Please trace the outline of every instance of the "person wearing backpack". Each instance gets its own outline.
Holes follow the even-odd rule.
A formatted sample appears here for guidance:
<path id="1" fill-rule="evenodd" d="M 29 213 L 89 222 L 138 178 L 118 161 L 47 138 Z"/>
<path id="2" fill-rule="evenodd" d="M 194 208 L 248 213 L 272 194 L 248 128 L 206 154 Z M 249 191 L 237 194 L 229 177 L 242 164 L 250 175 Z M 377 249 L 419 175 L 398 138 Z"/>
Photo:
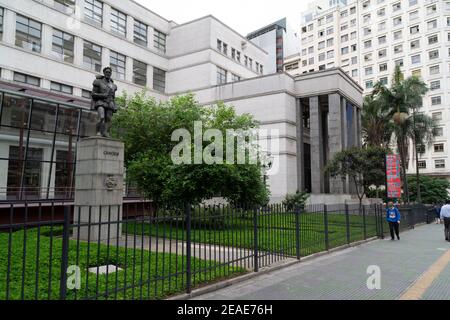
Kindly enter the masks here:
<path id="1" fill-rule="evenodd" d="M 397 207 L 395 207 L 393 202 L 389 202 L 388 207 L 386 210 L 386 214 L 387 214 L 386 218 L 388 223 L 389 223 L 390 232 L 392 241 L 395 241 L 395 236 L 396 234 L 398 240 L 400 240 L 400 226 L 401 216 L 399 211 Z"/>
<path id="2" fill-rule="evenodd" d="M 441 208 L 440 215 L 441 220 L 445 221 L 444 222 L 445 228 L 445 235 L 446 241 L 450 242 L 450 200 L 446 200 L 446 205 Z"/>

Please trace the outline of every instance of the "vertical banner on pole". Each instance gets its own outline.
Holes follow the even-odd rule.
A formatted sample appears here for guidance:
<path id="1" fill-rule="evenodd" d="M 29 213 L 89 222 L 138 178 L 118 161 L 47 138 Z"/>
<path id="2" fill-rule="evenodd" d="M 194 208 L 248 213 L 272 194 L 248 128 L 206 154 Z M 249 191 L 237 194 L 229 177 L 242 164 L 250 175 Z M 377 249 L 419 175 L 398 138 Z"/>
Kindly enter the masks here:
<path id="1" fill-rule="evenodd" d="M 387 197 L 391 199 L 401 199 L 401 179 L 400 158 L 398 155 L 386 155 L 386 166 L 387 188 Z"/>

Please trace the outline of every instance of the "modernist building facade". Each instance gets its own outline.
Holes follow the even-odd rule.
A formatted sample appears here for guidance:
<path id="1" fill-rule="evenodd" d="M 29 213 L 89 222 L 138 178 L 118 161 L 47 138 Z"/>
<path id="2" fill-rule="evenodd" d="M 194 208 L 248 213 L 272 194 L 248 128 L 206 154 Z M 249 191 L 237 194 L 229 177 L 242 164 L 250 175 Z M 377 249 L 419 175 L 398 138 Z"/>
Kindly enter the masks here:
<path id="1" fill-rule="evenodd" d="M 72 193 L 77 141 L 95 133 L 95 115 L 90 109 L 90 93 L 92 82 L 105 66 L 111 66 L 119 92 L 130 94 L 143 91 L 158 100 L 166 100 L 175 95 L 190 92 L 195 93 L 199 102 L 206 105 L 221 100 L 232 103 L 239 112 L 250 112 L 260 121 L 263 127 L 280 129 L 280 171 L 269 179 L 273 199 L 281 199 L 287 192 L 294 192 L 300 187 L 319 193 L 347 193 L 345 185 L 336 189 L 325 177 L 319 178 L 324 162 L 336 149 L 325 147 L 332 144 L 327 132 L 344 132 L 348 122 L 355 128 L 360 125 L 346 116 L 346 108 L 355 109 L 353 119 L 357 119 L 361 101 L 362 89 L 339 69 L 295 78 L 285 74 L 268 74 L 269 53 L 212 16 L 208 16 L 180 25 L 165 19 L 132 1 L 106 0 L 22 0 L 14 1 L 0 0 L 0 89 L 1 93 L 0 160 L 0 200 L 40 198 L 49 199 L 74 197 Z M 334 85 L 317 92 L 313 81 L 324 81 Z M 308 152 L 312 148 L 313 157 L 320 155 L 320 161 L 303 161 Z M 300 131 L 298 123 L 312 123 L 310 127 Z M 304 112 L 304 121 L 295 114 L 301 107 Z M 308 130 L 316 133 L 321 142 L 315 143 L 315 135 L 308 136 Z M 341 123 L 341 130 L 335 128 L 337 122 Z"/>
<path id="2" fill-rule="evenodd" d="M 450 178 L 450 147 L 448 139 L 450 135 L 450 89 L 448 80 L 450 75 L 450 1 L 416 0 L 366 0 L 362 1 L 346 0 L 337 0 L 333 1 L 316 1 L 311 4 L 309 10 L 302 14 L 301 37 L 302 44 L 301 61 L 296 69 L 290 66 L 288 72 L 293 75 L 339 67 L 364 88 L 364 94 L 369 94 L 378 80 L 389 86 L 395 66 L 399 66 L 406 77 L 413 75 L 420 76 L 430 89 L 423 101 L 423 106 L 420 111 L 428 114 L 439 122 L 435 144 L 424 148 L 425 153 L 420 155 L 419 166 L 422 173 Z M 411 173 L 416 172 L 413 149 L 410 148 L 410 160 L 408 168 Z"/>

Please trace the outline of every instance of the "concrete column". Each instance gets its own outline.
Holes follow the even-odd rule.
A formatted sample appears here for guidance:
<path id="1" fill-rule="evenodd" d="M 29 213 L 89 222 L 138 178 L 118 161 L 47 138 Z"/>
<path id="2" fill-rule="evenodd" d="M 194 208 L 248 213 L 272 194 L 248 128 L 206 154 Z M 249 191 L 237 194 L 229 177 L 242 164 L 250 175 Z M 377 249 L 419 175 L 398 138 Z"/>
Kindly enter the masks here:
<path id="1" fill-rule="evenodd" d="M 3 42 L 13 45 L 15 44 L 15 40 L 16 18 L 16 13 L 10 10 L 4 9 L 3 26 Z"/>
<path id="2" fill-rule="evenodd" d="M 310 98 L 310 129 L 311 151 L 311 168 L 312 190 L 312 194 L 319 194 L 324 193 L 324 186 L 323 163 L 324 157 L 323 153 L 322 116 L 322 112 L 321 108 L 319 104 L 319 97 L 315 96 Z"/>
<path id="3" fill-rule="evenodd" d="M 155 49 L 154 46 L 154 28 L 153 28 L 150 26 L 148 26 L 147 31 L 147 44 L 148 48 L 153 49 L 151 50 Z"/>
<path id="4" fill-rule="evenodd" d="M 103 2 L 103 22 L 102 26 L 104 30 L 110 31 L 111 29 L 111 9 L 110 5 Z"/>
<path id="5" fill-rule="evenodd" d="M 347 116 L 347 109 L 346 111 L 347 100 L 345 97 L 341 97 L 341 100 L 342 128 L 341 138 L 342 142 L 342 147 L 344 150 L 348 148 L 348 143 Z M 344 183 L 344 194 L 349 192 L 349 179 L 348 174 L 347 176 Z"/>
<path id="6" fill-rule="evenodd" d="M 104 67 L 110 66 L 110 50 L 107 48 L 103 47 L 102 50 L 102 68 L 100 69 L 106 68 Z"/>
<path id="7" fill-rule="evenodd" d="M 129 41 L 133 42 L 134 40 L 134 17 L 133 17 L 129 15 L 127 17 L 127 26 L 126 37 Z"/>
<path id="8" fill-rule="evenodd" d="M 125 79 L 126 81 L 131 82 L 133 81 L 133 60 L 132 58 L 127 56 L 126 58 L 126 62 Z"/>
<path id="9" fill-rule="evenodd" d="M 53 30 L 51 26 L 42 23 L 41 49 L 41 54 L 47 56 L 51 56 L 52 52 L 52 48 Z"/>
<path id="10" fill-rule="evenodd" d="M 342 141 L 342 112 L 341 98 L 338 93 L 328 95 L 329 105 L 328 123 L 329 149 L 329 160 L 333 159 L 335 155 L 343 150 Z M 343 182 L 341 177 L 337 177 L 335 178 L 330 178 L 330 193 L 335 194 L 344 194 Z"/>
<path id="11" fill-rule="evenodd" d="M 153 67 L 150 65 L 148 65 L 147 68 L 147 84 L 146 86 L 151 89 L 153 89 Z"/>
<path id="12" fill-rule="evenodd" d="M 121 236 L 122 205 L 123 201 L 124 181 L 124 146 L 121 142 L 107 138 L 97 137 L 93 137 L 82 140 L 78 145 L 75 183 L 74 222 L 75 226 L 73 236 L 78 239 L 85 241 L 107 241 L 109 232 L 109 240 L 114 239 Z"/>
<path id="13" fill-rule="evenodd" d="M 296 99 L 296 112 L 297 134 L 297 189 L 302 192 L 305 188 L 305 177 L 304 154 L 304 139 L 303 116 L 303 107 L 300 99 Z"/>
<path id="14" fill-rule="evenodd" d="M 74 39 L 74 65 L 80 67 L 84 66 L 83 65 L 84 46 L 84 42 L 82 38 L 76 37 Z"/>
<path id="15" fill-rule="evenodd" d="M 359 134 L 358 127 L 358 109 L 357 107 L 353 105 L 353 113 L 354 115 L 353 120 L 354 144 L 355 147 L 359 146 L 358 138 Z"/>

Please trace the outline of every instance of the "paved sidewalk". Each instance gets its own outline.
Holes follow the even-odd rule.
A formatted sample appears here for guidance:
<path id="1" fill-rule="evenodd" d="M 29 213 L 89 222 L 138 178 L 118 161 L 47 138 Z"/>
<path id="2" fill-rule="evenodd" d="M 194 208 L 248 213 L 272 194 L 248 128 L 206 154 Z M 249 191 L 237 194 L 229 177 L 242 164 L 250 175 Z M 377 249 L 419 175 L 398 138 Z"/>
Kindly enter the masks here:
<path id="1" fill-rule="evenodd" d="M 422 289 L 421 299 L 450 300 L 450 259 L 446 258 L 450 252 L 450 243 L 444 241 L 444 226 L 432 225 L 419 227 L 403 233 L 401 241 L 380 240 L 318 258 L 248 280 L 244 282 L 195 298 L 199 299 L 228 300 L 326 300 L 330 299 L 349 300 L 367 300 L 371 299 L 386 300 L 394 300 L 413 290 L 417 291 L 417 286 L 426 281 L 431 281 L 429 286 Z M 369 290 L 366 285 L 368 277 L 367 268 L 373 265 L 379 266 L 381 270 L 381 290 Z M 441 266 L 443 258 L 445 266 L 440 273 L 433 272 L 436 268 L 432 267 L 439 261 Z"/>

